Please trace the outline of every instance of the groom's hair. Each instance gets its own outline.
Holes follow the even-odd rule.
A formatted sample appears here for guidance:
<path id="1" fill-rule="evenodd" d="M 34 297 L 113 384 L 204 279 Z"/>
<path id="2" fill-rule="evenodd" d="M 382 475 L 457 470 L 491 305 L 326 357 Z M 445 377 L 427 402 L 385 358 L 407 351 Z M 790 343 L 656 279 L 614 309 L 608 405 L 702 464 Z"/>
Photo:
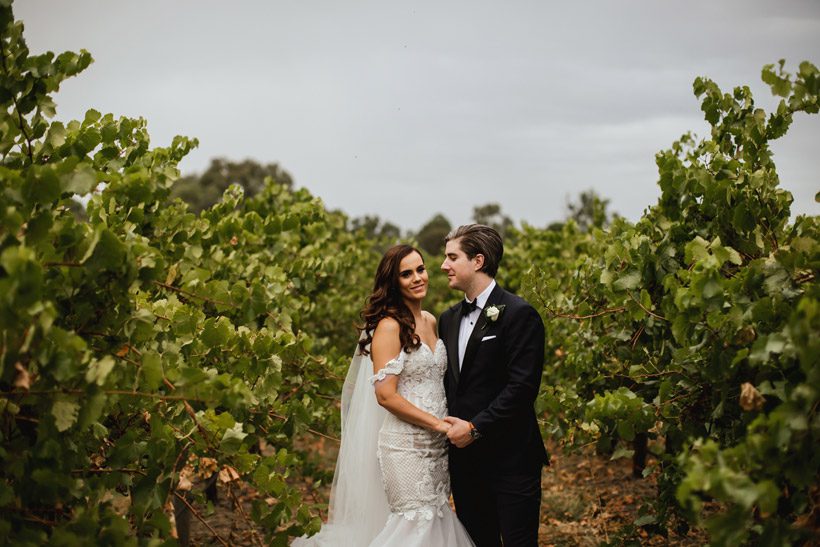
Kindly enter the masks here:
<path id="1" fill-rule="evenodd" d="M 457 240 L 462 251 L 471 259 L 480 253 L 484 258 L 483 267 L 479 270 L 494 278 L 498 270 L 499 264 L 503 256 L 503 242 L 499 233 L 491 227 L 479 224 L 470 224 L 460 226 L 449 233 L 445 238 L 445 243 L 452 240 Z"/>

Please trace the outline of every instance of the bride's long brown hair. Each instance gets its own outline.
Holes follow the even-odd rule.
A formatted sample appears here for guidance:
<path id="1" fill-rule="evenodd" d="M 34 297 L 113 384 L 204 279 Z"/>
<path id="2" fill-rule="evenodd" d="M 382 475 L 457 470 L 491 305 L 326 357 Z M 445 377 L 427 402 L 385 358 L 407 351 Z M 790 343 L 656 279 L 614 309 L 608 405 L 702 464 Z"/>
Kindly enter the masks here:
<path id="1" fill-rule="evenodd" d="M 399 269 L 401 261 L 407 256 L 415 252 L 424 260 L 421 252 L 412 246 L 404 244 L 399 244 L 388 249 L 382 258 L 376 272 L 374 286 L 365 306 L 360 315 L 363 325 L 358 327 L 365 332 L 359 343 L 360 352 L 364 355 L 368 355 L 373 333 L 379 321 L 387 316 L 396 320 L 400 327 L 399 336 L 402 349 L 406 351 L 418 349 L 421 342 L 419 337 L 415 332 L 415 321 L 412 313 L 403 300 L 399 286 Z"/>

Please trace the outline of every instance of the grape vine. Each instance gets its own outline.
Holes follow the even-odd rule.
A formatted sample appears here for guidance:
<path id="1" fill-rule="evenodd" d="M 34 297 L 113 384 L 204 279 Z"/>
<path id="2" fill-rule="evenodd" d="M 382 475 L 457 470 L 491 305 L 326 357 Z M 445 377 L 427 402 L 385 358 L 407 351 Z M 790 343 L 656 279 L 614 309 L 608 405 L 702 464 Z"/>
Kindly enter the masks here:
<path id="1" fill-rule="evenodd" d="M 283 544 L 289 536 L 317 529 L 320 522 L 288 480 L 302 465 L 292 439 L 309 430 L 320 433 L 337 429 L 336 400 L 321 395 L 338 391 L 347 356 L 352 323 L 367 286 L 361 264 L 373 263 L 373 244 L 347 232 L 342 214 L 328 212 L 317 197 L 270 182 L 253 198 L 245 199 L 239 186 L 230 186 L 219 203 L 195 216 L 181 201 L 168 199 L 179 161 L 198 143 L 179 136 L 168 147 L 152 149 L 144 119 L 117 118 L 90 109 L 82 121 L 57 122 L 53 97 L 63 80 L 80 72 L 93 61 L 87 52 L 31 55 L 9 5 L 0 7 L 2 50 L 0 204 L 0 443 L 0 533 L 10 541 L 25 544 L 93 542 L 136 543 L 170 537 L 172 500 L 181 500 L 190 507 L 189 478 L 209 466 L 227 484 L 241 477 L 274 503 L 256 502 L 249 517 L 269 531 L 266 541 Z M 90 193 L 86 221 L 76 218 L 72 197 Z"/>
<path id="2" fill-rule="evenodd" d="M 795 113 L 817 114 L 820 74 L 812 63 L 802 62 L 795 76 L 787 73 L 782 62 L 764 67 L 761 77 L 782 100 L 771 115 L 756 107 L 748 86 L 724 93 L 710 79 L 698 78 L 693 85 L 712 133 L 701 140 L 687 134 L 656 157 L 662 197 L 635 224 L 617 218 L 608 229 L 579 230 L 571 221 L 557 230 L 523 229 L 511 254 L 525 294 L 539 306 L 547 324 L 549 352 L 555 359 L 547 365 L 539 407 L 545 411 L 547 431 L 568 444 L 596 443 L 599 449 L 616 457 L 632 456 L 642 442 L 656 452 L 659 481 L 658 498 L 636 523 L 662 535 L 675 516 L 708 528 L 715 545 L 784 544 L 806 540 L 817 533 L 820 420 L 817 416 L 820 380 L 818 256 L 818 218 L 802 216 L 790 223 L 791 194 L 780 186 L 768 142 L 785 135 Z M 717 502 L 710 517 L 703 511 L 704 499 Z"/>

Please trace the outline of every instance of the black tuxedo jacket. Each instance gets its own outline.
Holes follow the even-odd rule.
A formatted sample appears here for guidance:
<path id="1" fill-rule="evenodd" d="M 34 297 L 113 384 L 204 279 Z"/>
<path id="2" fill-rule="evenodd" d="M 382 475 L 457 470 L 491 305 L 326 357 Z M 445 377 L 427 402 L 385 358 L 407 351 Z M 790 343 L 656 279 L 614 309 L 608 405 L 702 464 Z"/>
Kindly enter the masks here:
<path id="1" fill-rule="evenodd" d="M 511 474 L 532 472 L 549 462 L 535 414 L 534 404 L 540 385 L 544 360 L 544 328 L 542 320 L 534 308 L 521 298 L 495 285 L 477 321 L 467 345 L 461 370 L 458 365 L 458 338 L 461 319 L 460 303 L 446 310 L 439 319 L 439 333 L 447 348 L 448 368 L 444 381 L 450 415 L 472 422 L 483 437 L 462 449 L 451 447 L 453 463 L 462 462 L 492 474 Z M 505 307 L 496 321 L 489 321 L 485 315 L 487 308 L 494 305 Z"/>

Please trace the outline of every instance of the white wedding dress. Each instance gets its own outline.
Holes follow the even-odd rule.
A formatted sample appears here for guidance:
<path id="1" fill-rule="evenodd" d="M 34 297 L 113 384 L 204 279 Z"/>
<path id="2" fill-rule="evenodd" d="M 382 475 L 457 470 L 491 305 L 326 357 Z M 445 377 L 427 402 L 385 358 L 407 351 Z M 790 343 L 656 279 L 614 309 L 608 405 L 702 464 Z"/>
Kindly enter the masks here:
<path id="1" fill-rule="evenodd" d="M 372 361 L 357 352 L 343 390 L 342 441 L 331 496 L 328 522 L 316 536 L 296 539 L 293 545 L 301 547 L 349 545 L 359 547 L 470 547 L 474 544 L 448 503 L 450 492 L 446 436 L 406 422 L 385 411 L 376 403 L 373 385 L 391 374 L 398 377 L 398 393 L 417 407 L 440 418 L 448 415 L 443 379 L 447 366 L 446 348 L 440 339 L 433 350 L 423 343 L 418 349 L 409 353 L 403 351 L 372 376 Z M 379 473 L 381 479 L 380 492 L 373 492 L 372 478 Z M 366 367 L 370 368 L 370 375 L 365 376 Z"/>
<path id="2" fill-rule="evenodd" d="M 390 509 L 390 515 L 384 528 L 372 542 L 370 546 L 425 547 L 473 546 L 473 542 L 449 505 L 450 487 L 446 436 L 406 422 L 388 412 L 379 433 L 377 455 Z M 370 379 L 373 384 L 390 374 L 398 376 L 398 393 L 417 407 L 441 419 L 447 415 L 447 405 L 443 379 L 447 366 L 446 350 L 443 342 L 438 340 L 433 351 L 424 343 L 413 353 L 402 352 Z"/>

